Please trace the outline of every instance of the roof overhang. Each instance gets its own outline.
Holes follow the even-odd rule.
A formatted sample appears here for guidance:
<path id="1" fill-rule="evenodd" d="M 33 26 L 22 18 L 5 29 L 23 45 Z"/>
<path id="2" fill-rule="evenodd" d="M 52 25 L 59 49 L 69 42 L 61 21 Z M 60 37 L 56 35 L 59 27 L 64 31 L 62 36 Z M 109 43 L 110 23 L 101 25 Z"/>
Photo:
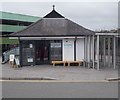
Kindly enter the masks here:
<path id="1" fill-rule="evenodd" d="M 95 33 L 95 35 L 108 36 L 116 36 L 120 35 L 119 33 Z"/>
<path id="2" fill-rule="evenodd" d="M 18 39 L 23 40 L 53 40 L 66 39 L 74 39 L 77 37 L 21 37 Z M 83 38 L 85 37 L 79 36 L 77 38 Z"/>

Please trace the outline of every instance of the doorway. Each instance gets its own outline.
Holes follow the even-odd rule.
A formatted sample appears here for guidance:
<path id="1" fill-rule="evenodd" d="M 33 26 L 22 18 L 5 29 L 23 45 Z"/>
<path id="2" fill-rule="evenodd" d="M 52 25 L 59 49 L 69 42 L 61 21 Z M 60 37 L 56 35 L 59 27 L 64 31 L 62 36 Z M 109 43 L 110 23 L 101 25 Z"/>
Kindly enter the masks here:
<path id="1" fill-rule="evenodd" d="M 36 65 L 45 64 L 51 63 L 50 62 L 49 58 L 50 60 L 49 55 L 50 51 L 49 53 L 50 49 L 49 51 L 50 47 L 50 42 L 47 40 L 39 40 L 41 41 L 36 41 L 36 53 L 35 51 L 36 55 Z"/>

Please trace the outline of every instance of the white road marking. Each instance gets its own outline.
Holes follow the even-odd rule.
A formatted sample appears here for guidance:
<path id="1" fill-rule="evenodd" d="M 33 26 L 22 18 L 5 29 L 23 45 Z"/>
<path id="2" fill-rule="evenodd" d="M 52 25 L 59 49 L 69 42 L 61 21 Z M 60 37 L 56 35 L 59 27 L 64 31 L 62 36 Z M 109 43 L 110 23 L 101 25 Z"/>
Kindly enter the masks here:
<path id="1" fill-rule="evenodd" d="M 106 83 L 115 82 L 120 82 L 120 81 L 113 81 L 99 80 L 85 80 L 71 81 L 66 81 L 62 80 L 58 81 L 52 80 L 53 81 L 47 80 L 0 80 L 0 82 L 25 82 L 38 83 L 45 83 L 43 82 L 49 83 L 53 82 L 58 83 L 78 83 L 82 82 L 85 83 L 83 82 L 88 83 L 94 83 L 95 82 L 96 83 L 101 82 L 105 83 L 108 82 Z"/>

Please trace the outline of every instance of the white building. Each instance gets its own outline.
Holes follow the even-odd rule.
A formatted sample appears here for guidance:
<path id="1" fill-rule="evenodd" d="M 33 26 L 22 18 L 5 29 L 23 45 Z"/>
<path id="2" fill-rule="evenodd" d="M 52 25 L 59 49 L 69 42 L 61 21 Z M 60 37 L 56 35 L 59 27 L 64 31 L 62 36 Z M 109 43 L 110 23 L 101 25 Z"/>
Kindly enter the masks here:
<path id="1" fill-rule="evenodd" d="M 85 64 L 89 69 L 90 67 L 100 69 L 100 65 L 102 61 L 103 62 L 105 67 L 107 63 L 109 67 L 111 63 L 112 64 L 113 64 L 115 69 L 116 65 L 116 36 L 119 34 L 111 33 L 96 33 L 93 31 L 87 29 L 75 23 L 64 17 L 57 12 L 56 12 L 53 7 L 53 11 L 52 11 L 44 17 L 23 30 L 12 34 L 11 37 L 18 37 L 20 42 L 20 62 L 21 66 L 28 65 L 46 64 L 50 64 L 52 60 L 53 61 L 82 61 L 84 66 Z M 108 45 L 106 49 L 106 46 L 106 38 L 108 38 Z M 108 53 L 105 51 L 108 50 Z M 112 61 L 111 59 L 110 57 L 112 57 Z M 112 44 L 112 49 L 111 47 Z"/>

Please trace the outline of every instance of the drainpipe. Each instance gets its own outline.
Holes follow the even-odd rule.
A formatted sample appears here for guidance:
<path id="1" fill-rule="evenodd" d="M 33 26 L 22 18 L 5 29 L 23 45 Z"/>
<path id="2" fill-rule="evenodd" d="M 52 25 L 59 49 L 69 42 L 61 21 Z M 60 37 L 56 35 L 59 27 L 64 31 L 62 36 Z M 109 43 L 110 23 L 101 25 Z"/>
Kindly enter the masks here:
<path id="1" fill-rule="evenodd" d="M 18 37 L 19 43 L 19 59 L 20 67 L 22 67 L 22 43 L 21 45 L 20 37 Z"/>
<path id="2" fill-rule="evenodd" d="M 75 36 L 74 45 L 74 61 L 76 61 L 76 44 L 77 36 Z"/>

